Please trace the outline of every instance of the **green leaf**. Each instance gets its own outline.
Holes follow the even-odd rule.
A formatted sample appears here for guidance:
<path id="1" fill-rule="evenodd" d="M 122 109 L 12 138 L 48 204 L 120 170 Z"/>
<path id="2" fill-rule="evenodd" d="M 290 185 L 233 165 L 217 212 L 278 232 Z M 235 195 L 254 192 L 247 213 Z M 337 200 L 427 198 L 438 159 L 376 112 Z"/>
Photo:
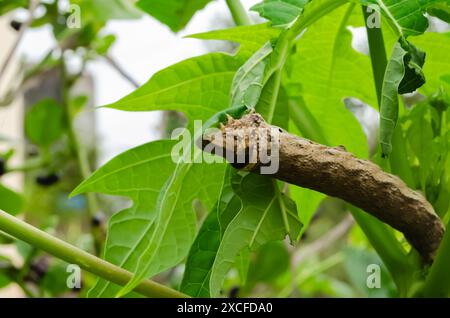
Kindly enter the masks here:
<path id="1" fill-rule="evenodd" d="M 165 182 L 171 175 L 175 166 L 171 159 L 170 152 L 176 141 L 158 141 L 149 143 L 127 151 L 118 156 L 103 166 L 75 189 L 72 196 L 86 192 L 96 192 L 113 195 L 119 195 L 129 197 L 133 202 L 133 206 L 113 215 L 109 222 L 104 254 L 104 259 L 130 271 L 134 271 L 139 257 L 138 249 L 149 239 L 145 229 L 152 225 L 157 216 L 156 203 L 159 193 Z M 90 297 L 114 297 L 121 287 L 100 278 L 95 286 L 89 292 Z"/>
<path id="2" fill-rule="evenodd" d="M 13 282 L 8 276 L 3 274 L 3 273 L 0 272 L 0 289 L 6 287 L 11 283 Z"/>
<path id="3" fill-rule="evenodd" d="M 26 134 L 30 141 L 37 145 L 46 147 L 49 146 L 58 139 L 62 135 L 64 127 L 63 120 L 63 107 L 51 99 L 45 99 L 32 106 L 26 115 L 25 122 L 25 128 Z"/>
<path id="4" fill-rule="evenodd" d="M 428 27 L 428 20 L 424 14 L 427 8 L 440 1 L 441 0 L 417 0 L 413 1 L 409 0 L 361 0 L 362 4 L 367 5 L 372 4 L 379 6 L 383 15 L 398 34 L 405 38 L 411 35 L 419 35 L 425 32 Z"/>
<path id="5" fill-rule="evenodd" d="M 264 85 L 265 69 L 267 64 L 268 58 L 272 52 L 272 45 L 268 42 L 240 67 L 235 76 L 232 83 L 230 107 L 235 107 L 243 105 L 250 109 L 255 107 L 258 102 Z"/>
<path id="6" fill-rule="evenodd" d="M 425 105 L 418 105 L 412 109 L 408 117 L 411 119 L 411 123 L 407 131 L 407 138 L 411 149 L 419 161 L 419 168 L 420 182 L 424 192 L 426 188 L 426 182 L 429 174 L 433 169 L 432 165 L 433 153 L 432 149 L 433 141 L 433 132 L 430 121 L 426 117 L 428 105 L 424 104 Z"/>
<path id="7" fill-rule="evenodd" d="M 450 73 L 450 60 L 448 57 L 448 53 L 450 50 L 450 33 L 441 33 L 427 32 L 417 37 L 411 38 L 410 42 L 424 50 L 427 54 L 427 61 L 423 68 L 427 81 L 419 90 L 424 94 L 430 96 L 436 92 L 442 86 L 450 92 L 450 83 L 445 81 L 445 76 Z"/>
<path id="8" fill-rule="evenodd" d="M 246 249 L 255 250 L 267 242 L 281 240 L 288 234 L 293 238 L 297 238 L 301 229 L 301 225 L 295 212 L 291 203 L 286 204 L 288 220 L 291 232 L 287 233 L 276 191 L 273 185 L 273 181 L 269 178 L 260 175 L 237 172 L 232 181 L 235 193 L 239 196 L 242 201 L 242 207 L 239 212 L 228 225 L 223 235 L 221 243 L 212 269 L 210 281 L 210 288 L 211 296 L 216 297 L 219 293 L 226 274 L 236 261 L 237 256 Z"/>
<path id="9" fill-rule="evenodd" d="M 355 51 L 352 47 L 352 35 L 347 28 L 351 25 L 358 25 L 359 21 L 363 21 L 361 10 L 354 10 L 354 4 L 349 4 L 338 8 L 309 27 L 296 44 L 296 51 L 291 57 L 287 65 L 289 71 L 284 85 L 290 97 L 302 96 L 307 109 L 319 125 L 330 146 L 344 145 L 346 149 L 359 157 L 366 158 L 368 154 L 367 140 L 359 123 L 353 115 L 345 106 L 343 100 L 348 97 L 355 97 L 370 105 L 377 105 L 377 102 L 369 58 Z M 331 28 L 334 24 L 340 27 Z"/>
<path id="10" fill-rule="evenodd" d="M 128 111 L 176 110 L 184 112 L 190 119 L 206 120 L 221 110 L 225 109 L 229 103 L 229 89 L 235 73 L 239 66 L 235 58 L 229 55 L 220 53 L 213 53 L 197 57 L 191 58 L 171 66 L 155 74 L 148 82 L 138 89 L 115 103 L 105 106 L 108 107 Z"/>
<path id="11" fill-rule="evenodd" d="M 403 94 L 410 93 L 421 87 L 425 82 L 425 76 L 422 69 L 424 65 L 425 61 L 425 53 L 410 43 L 406 41 L 402 46 L 407 53 L 404 58 L 405 72 L 404 76 L 399 86 L 398 93 Z"/>
<path id="12" fill-rule="evenodd" d="M 228 225 L 240 210 L 241 204 L 239 197 L 237 197 L 232 188 L 230 182 L 233 169 L 228 165 L 224 177 L 221 192 L 215 207 L 210 213 L 204 222 L 194 242 L 191 247 L 187 261 L 185 271 L 180 290 L 185 293 L 193 297 L 210 297 L 209 284 L 211 271 L 221 240 L 223 233 Z"/>
<path id="13" fill-rule="evenodd" d="M 241 116 L 246 107 L 239 107 L 229 108 L 215 114 L 203 125 L 202 130 L 196 131 L 188 146 L 188 152 L 184 152 L 181 158 L 177 158 L 177 164 L 172 175 L 167 179 L 158 196 L 156 207 L 157 215 L 154 225 L 150 225 L 145 228 L 144 233 L 149 238 L 143 242 L 141 237 L 138 242 L 145 244 L 134 250 L 138 256 L 134 277 L 119 292 L 116 296 L 122 296 L 132 291 L 145 277 L 151 277 L 179 263 L 187 254 L 195 236 L 196 220 L 192 204 L 195 199 L 203 199 L 203 204 L 207 210 L 215 203 L 214 198 L 218 195 L 222 185 L 222 181 L 225 165 L 212 164 L 214 158 L 207 158 L 203 157 L 206 164 L 196 164 L 201 157 L 202 152 L 196 148 L 197 142 L 207 129 L 217 125 L 229 116 Z M 193 150 L 193 158 L 190 157 Z"/>
<path id="14" fill-rule="evenodd" d="M 450 231 L 446 231 L 443 238 L 441 242 L 434 261 L 429 271 L 425 284 L 424 288 L 422 292 L 425 297 L 450 297 L 450 275 L 448 275 L 448 265 L 450 261 Z M 450 222 L 448 221 L 447 228 L 450 226 Z"/>
<path id="15" fill-rule="evenodd" d="M 262 246 L 258 250 L 250 265 L 250 270 L 248 276 L 249 283 L 254 284 L 258 282 L 271 282 L 288 270 L 289 266 L 290 255 L 285 246 L 282 242 L 271 242 Z"/>
<path id="16" fill-rule="evenodd" d="M 158 214 L 153 227 L 148 225 L 144 232 L 148 238 L 135 252 L 139 255 L 134 276 L 126 286 L 121 289 L 117 296 L 122 296 L 128 293 L 145 278 L 153 276 L 179 263 L 186 256 L 195 237 L 196 225 L 196 217 L 193 212 L 192 203 L 194 199 L 203 199 L 204 206 L 209 210 L 214 203 L 213 199 L 218 195 L 223 177 L 224 167 L 216 164 L 194 164 L 183 159 L 177 165 L 172 175 L 165 183 L 159 194 L 156 209 Z M 198 140 L 195 136 L 193 140 Z"/>
<path id="17" fill-rule="evenodd" d="M 208 216 L 204 222 L 195 240 L 190 249 L 188 258 L 187 258 L 185 271 L 181 285 L 180 291 L 194 297 L 210 297 L 209 288 L 210 271 L 212 267 L 220 242 L 221 235 L 220 230 L 220 226 L 216 207 Z"/>
<path id="18" fill-rule="evenodd" d="M 446 0 L 447 1 L 442 1 L 442 3 L 437 3 L 429 7 L 428 6 L 427 13 L 430 15 L 438 18 L 445 22 L 450 23 L 450 1 Z"/>
<path id="19" fill-rule="evenodd" d="M 195 216 L 192 203 L 195 199 L 201 199 L 206 208 L 210 208 L 219 188 L 217 178 L 221 179 L 222 170 L 220 166 L 209 164 L 195 164 L 187 171 L 182 180 L 184 187 L 182 192 L 180 187 L 176 193 L 162 190 L 166 187 L 166 180 L 172 180 L 172 175 L 175 167 L 170 154 L 176 141 L 156 141 L 130 150 L 118 156 L 101 168 L 85 181 L 74 191 L 73 195 L 91 191 L 115 195 L 127 196 L 133 200 L 133 206 L 113 216 L 109 224 L 109 228 L 105 251 L 105 259 L 130 271 L 137 272 L 140 265 L 140 260 L 151 244 L 156 244 L 154 252 L 158 257 L 153 263 L 145 262 L 145 264 L 151 264 L 156 272 L 147 274 L 151 276 L 180 262 L 187 252 L 195 234 Z M 100 279 L 89 295 L 97 297 L 114 297 L 121 287 Z M 161 208 L 158 199 L 161 194 L 169 194 L 172 205 L 169 213 Z"/>
<path id="20" fill-rule="evenodd" d="M 196 12 L 204 8 L 212 0 L 163 0 L 165 1 L 157 0 L 139 0 L 136 4 L 139 8 L 152 16 L 169 27 L 173 32 L 177 32 L 183 29 L 188 23 Z"/>
<path id="21" fill-rule="evenodd" d="M 44 276 L 40 282 L 40 288 L 48 293 L 53 297 L 63 296 L 62 295 L 71 291 L 67 284 L 67 278 L 68 274 L 67 269 L 67 264 L 57 260 L 54 264 L 50 264 Z"/>
<path id="22" fill-rule="evenodd" d="M 289 24 L 295 20 L 302 12 L 304 7 L 310 0 L 265 0 L 260 3 L 253 6 L 250 10 L 258 12 L 260 16 L 265 18 L 271 21 L 273 26 L 280 26 Z"/>
<path id="23" fill-rule="evenodd" d="M 278 127 L 288 130 L 289 115 L 288 104 L 288 97 L 286 91 L 280 85 L 280 81 L 281 73 L 277 73 L 273 75 L 263 89 L 260 98 L 256 107 L 256 111 L 269 123 Z"/>
<path id="24" fill-rule="evenodd" d="M 0 14 L 1 16 L 12 10 L 22 7 L 26 8 L 28 3 L 28 1 L 26 0 L 0 0 Z"/>
<path id="25" fill-rule="evenodd" d="M 14 191 L 7 188 L 0 184 L 0 209 L 10 214 L 15 215 L 20 212 L 23 206 L 23 200 L 22 196 Z"/>
<path id="26" fill-rule="evenodd" d="M 400 43 L 395 43 L 390 59 L 387 66 L 383 82 L 381 107 L 380 108 L 380 141 L 383 157 L 388 156 L 392 150 L 392 139 L 398 119 L 398 111 L 399 106 L 398 101 L 398 92 L 399 86 L 405 74 L 405 69 L 403 60 L 407 52 L 402 47 Z"/>
<path id="27" fill-rule="evenodd" d="M 193 34 L 187 37 L 206 40 L 222 40 L 229 41 L 240 44 L 238 53 L 238 57 L 246 60 L 258 50 L 266 43 L 275 39 L 279 36 L 281 30 L 273 28 L 267 23 L 260 24 L 245 26 L 240 26 L 228 29 L 209 31 L 209 32 Z"/>
<path id="28" fill-rule="evenodd" d="M 90 21 L 97 21 L 107 22 L 108 20 L 139 19 L 142 15 L 140 11 L 135 8 L 131 1 L 127 0 L 71 0 L 71 4 L 76 4 L 80 6 L 81 10 L 82 17 Z M 87 23 L 89 21 L 83 21 L 83 24 Z"/>

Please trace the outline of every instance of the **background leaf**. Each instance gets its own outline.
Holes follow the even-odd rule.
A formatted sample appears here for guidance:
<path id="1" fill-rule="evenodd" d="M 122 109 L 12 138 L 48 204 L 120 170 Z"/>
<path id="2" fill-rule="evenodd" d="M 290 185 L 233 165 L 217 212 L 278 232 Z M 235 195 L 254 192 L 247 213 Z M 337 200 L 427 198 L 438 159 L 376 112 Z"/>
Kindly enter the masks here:
<path id="1" fill-rule="evenodd" d="M 426 95 L 430 96 L 433 94 L 442 86 L 450 92 L 450 83 L 445 81 L 445 75 L 450 74 L 450 60 L 447 53 L 450 49 L 450 33 L 440 33 L 428 32 L 424 34 L 410 39 L 413 44 L 425 51 L 427 55 L 427 61 L 423 68 L 426 78 L 426 83 L 419 90 Z"/>
<path id="2" fill-rule="evenodd" d="M 289 71 L 283 84 L 286 88 L 289 96 L 295 97 L 302 96 L 308 110 L 320 126 L 325 137 L 331 146 L 344 145 L 347 150 L 362 158 L 366 158 L 368 154 L 368 147 L 366 138 L 358 121 L 346 108 L 343 101 L 347 97 L 355 97 L 370 105 L 377 105 L 369 57 L 355 51 L 351 46 L 352 36 L 347 27 L 363 21 L 361 10 L 354 10 L 353 4 L 348 4 L 334 11 L 311 26 L 299 40 L 296 45 L 296 51 L 291 57 L 287 65 Z M 358 81 L 353 80 L 358 77 Z"/>
<path id="3" fill-rule="evenodd" d="M 270 282 L 277 278 L 288 270 L 290 265 L 290 255 L 284 244 L 281 242 L 271 242 L 264 245 L 259 248 L 251 262 L 248 278 L 250 284 L 254 284 L 258 282 Z"/>
<path id="4" fill-rule="evenodd" d="M 64 129 L 63 116 L 63 111 L 62 106 L 58 105 L 55 100 L 45 99 L 32 106 L 26 115 L 25 122 L 25 129 L 27 137 L 34 143 L 41 146 L 49 146 L 59 138 L 62 134 Z"/>
<path id="5" fill-rule="evenodd" d="M 140 9 L 148 13 L 161 22 L 167 25 L 173 32 L 177 32 L 183 29 L 197 11 L 202 9 L 212 0 L 166 0 L 162 1 L 158 0 L 139 0 L 136 4 Z"/>
<path id="6" fill-rule="evenodd" d="M 275 194 L 271 179 L 260 175 L 252 174 L 245 174 L 238 172 L 232 180 L 234 192 L 242 199 L 242 208 L 236 216 L 228 225 L 225 231 L 211 272 L 210 285 L 211 296 L 216 297 L 219 293 L 226 274 L 235 262 L 237 257 L 244 249 L 255 250 L 260 246 L 271 241 L 281 240 L 287 235 L 280 208 L 279 203 Z M 291 232 L 291 237 L 297 237 L 301 229 L 301 225 L 295 212 L 289 211 L 288 215 Z"/>
<path id="7" fill-rule="evenodd" d="M 21 195 L 12 190 L 7 188 L 0 184 L 0 210 L 2 210 L 9 213 L 10 214 L 15 215 L 20 212 L 23 206 L 23 199 Z"/>
<path id="8" fill-rule="evenodd" d="M 427 8 L 427 13 L 432 16 L 436 17 L 448 23 L 450 23 L 450 1 L 446 0 L 447 1 L 442 1 L 441 3 L 437 3 Z"/>
<path id="9" fill-rule="evenodd" d="M 3 15 L 8 12 L 17 8 L 22 7 L 27 7 L 28 3 L 28 1 L 26 0 L 0 0 L 0 15 Z"/>

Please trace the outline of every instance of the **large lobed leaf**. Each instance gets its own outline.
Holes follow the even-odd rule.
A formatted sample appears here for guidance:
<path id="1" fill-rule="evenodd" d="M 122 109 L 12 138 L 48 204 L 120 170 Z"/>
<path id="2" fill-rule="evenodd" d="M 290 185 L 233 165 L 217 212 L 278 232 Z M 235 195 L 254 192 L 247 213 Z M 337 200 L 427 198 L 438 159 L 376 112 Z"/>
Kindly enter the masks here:
<path id="1" fill-rule="evenodd" d="M 231 221 L 241 209 L 241 202 L 231 187 L 230 178 L 232 171 L 230 167 L 228 167 L 224 176 L 221 193 L 214 208 L 203 223 L 191 248 L 189 253 L 183 278 L 180 289 L 183 292 L 194 297 L 210 297 L 210 291 L 209 287 L 211 271 L 219 246 L 220 246 L 223 233 Z"/>
<path id="2" fill-rule="evenodd" d="M 185 292 L 192 296 L 201 297 L 217 296 L 228 272 L 234 264 L 238 269 L 244 264 L 242 275 L 245 280 L 250 251 L 254 251 L 266 243 L 281 240 L 288 234 L 292 241 L 296 241 L 298 237 L 302 226 L 297 216 L 295 204 L 285 196 L 279 193 L 272 180 L 263 176 L 239 172 L 230 168 L 225 176 L 221 194 L 218 200 L 217 206 L 206 219 L 190 251 L 181 288 Z M 284 206 L 289 224 L 287 229 L 283 217 L 283 208 Z M 283 207 L 279 201 L 283 199 Z"/>
<path id="3" fill-rule="evenodd" d="M 125 195 L 133 199 L 134 206 L 114 216 L 110 224 L 105 257 L 115 263 L 137 274 L 124 290 L 105 281 L 100 281 L 92 291 L 92 295 L 101 296 L 124 295 L 143 279 L 154 275 L 180 262 L 187 253 L 195 235 L 195 216 L 192 210 L 192 200 L 200 198 L 208 210 L 213 204 L 222 179 L 223 166 L 193 164 L 181 162 L 176 165 L 168 163 L 170 151 L 174 144 L 167 141 L 160 145 L 153 143 L 139 147 L 121 155 L 102 168 L 82 184 L 75 192 L 96 191 L 119 195 Z M 232 79 L 239 65 L 238 59 L 226 54 L 214 53 L 183 61 L 157 73 L 144 85 L 136 91 L 109 107 L 126 110 L 147 110 L 174 109 L 185 112 L 190 119 L 207 119 L 228 105 L 230 99 L 229 92 Z M 124 234 L 130 232 L 130 223 L 133 228 L 133 238 L 127 238 Z M 111 188 L 98 187 L 98 182 L 103 182 Z M 136 176 L 143 176 L 144 184 L 138 182 Z M 134 164 L 139 164 L 139 171 L 133 171 Z M 120 183 L 125 184 L 127 188 L 116 188 Z M 126 161 L 131 168 L 121 168 Z M 150 189 L 158 192 L 146 193 Z M 160 166 L 168 167 L 161 170 Z M 166 163 L 159 163 L 162 159 Z M 157 171 L 159 176 L 155 177 Z"/>
<path id="4" fill-rule="evenodd" d="M 239 212 L 226 227 L 211 270 L 210 285 L 210 292 L 212 297 L 218 296 L 224 280 L 227 273 L 235 263 L 238 255 L 247 249 L 253 251 L 266 243 L 273 241 L 281 240 L 288 234 L 293 242 L 297 239 L 302 226 L 297 216 L 295 205 L 292 201 L 283 196 L 281 199 L 286 208 L 287 218 L 289 225 L 289 233 L 286 228 L 286 225 L 283 220 L 282 209 L 280 199 L 281 194 L 276 194 L 277 189 L 273 188 L 273 180 L 264 176 L 239 172 L 234 174 L 232 180 L 233 189 L 236 194 L 242 200 L 242 207 Z"/>
<path id="5" fill-rule="evenodd" d="M 293 97 L 302 96 L 306 107 L 319 124 L 327 141 L 334 146 L 343 145 L 351 152 L 363 158 L 368 156 L 368 148 L 366 139 L 360 125 L 353 115 L 346 108 L 343 101 L 348 97 L 355 97 L 372 106 L 377 104 L 369 58 L 362 54 L 355 51 L 352 47 L 352 35 L 347 27 L 363 21 L 362 15 L 359 9 L 352 4 L 348 4 L 334 11 L 311 26 L 297 42 L 296 49 L 289 62 L 289 70 L 287 82 L 288 95 Z"/>
<path id="6" fill-rule="evenodd" d="M 188 59 L 173 65 L 157 73 L 146 83 L 141 87 L 127 96 L 116 102 L 106 106 L 117 109 L 128 111 L 176 110 L 184 112 L 190 120 L 206 120 L 227 106 L 229 102 L 229 89 L 234 75 L 239 66 L 237 60 L 231 55 L 220 53 L 214 53 Z"/>
<path id="7" fill-rule="evenodd" d="M 175 193 L 167 192 L 163 190 L 167 181 L 171 179 L 175 165 L 170 154 L 175 142 L 171 141 L 156 141 L 130 150 L 115 158 L 101 168 L 85 181 L 74 191 L 73 195 L 89 191 L 126 196 L 133 200 L 133 206 L 113 216 L 109 224 L 108 236 L 105 249 L 105 259 L 135 273 L 139 268 L 140 260 L 150 246 L 154 246 L 154 255 L 159 257 L 152 262 L 145 263 L 153 265 L 152 272 L 147 276 L 152 276 L 180 262 L 188 251 L 195 234 L 196 219 L 192 204 L 195 199 L 201 199 L 206 208 L 211 208 L 219 190 L 221 177 L 223 170 L 216 165 L 196 164 L 184 175 L 183 183 L 186 188 Z M 113 297 L 120 291 L 120 287 L 104 280 L 100 280 L 89 294 L 96 297 Z M 158 199 L 161 195 L 168 194 L 173 204 L 169 214 L 159 207 Z"/>

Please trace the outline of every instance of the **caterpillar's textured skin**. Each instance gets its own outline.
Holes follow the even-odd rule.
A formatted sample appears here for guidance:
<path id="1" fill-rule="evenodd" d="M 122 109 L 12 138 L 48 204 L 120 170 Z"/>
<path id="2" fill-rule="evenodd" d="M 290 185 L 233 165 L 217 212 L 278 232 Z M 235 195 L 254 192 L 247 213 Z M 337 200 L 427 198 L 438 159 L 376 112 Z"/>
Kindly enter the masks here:
<path id="1" fill-rule="evenodd" d="M 443 236 L 445 229 L 440 219 L 436 214 L 428 201 L 420 194 L 408 188 L 406 184 L 399 178 L 385 172 L 374 163 L 356 158 L 350 153 L 339 147 L 334 148 L 315 143 L 280 130 L 279 141 L 279 168 L 273 177 L 299 186 L 315 190 L 325 194 L 343 199 L 369 213 L 403 233 L 407 239 L 421 255 L 425 262 L 431 262 Z M 274 128 L 265 122 L 261 116 L 255 113 L 251 113 L 238 120 L 231 119 L 222 129 L 222 134 L 235 132 L 241 134 L 247 128 Z M 239 143 L 236 149 L 224 149 L 228 151 L 247 151 L 245 143 Z M 204 143 L 212 143 L 218 139 L 213 136 L 204 136 Z M 258 164 L 251 171 L 259 173 Z M 224 148 L 224 145 L 216 145 Z M 248 165 L 243 166 L 248 169 Z"/>

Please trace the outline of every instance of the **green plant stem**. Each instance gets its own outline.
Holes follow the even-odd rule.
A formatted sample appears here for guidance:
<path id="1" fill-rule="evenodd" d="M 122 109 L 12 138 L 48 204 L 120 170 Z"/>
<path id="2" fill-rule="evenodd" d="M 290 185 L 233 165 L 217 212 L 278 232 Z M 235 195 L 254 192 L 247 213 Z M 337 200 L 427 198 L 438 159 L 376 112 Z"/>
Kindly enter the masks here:
<path id="1" fill-rule="evenodd" d="M 308 139 L 325 145 L 329 145 L 326 138 L 323 133 L 322 130 L 314 117 L 306 106 L 302 97 L 299 97 L 298 100 L 289 100 L 288 104 L 289 110 L 289 117 L 300 132 L 302 136 Z"/>
<path id="2" fill-rule="evenodd" d="M 377 95 L 378 105 L 381 106 L 383 84 L 385 72 L 387 65 L 387 59 L 385 45 L 381 28 L 369 28 L 367 24 L 369 14 L 366 9 L 368 7 L 362 6 L 363 15 L 365 20 L 365 25 L 367 33 L 368 38 L 369 50 L 370 54 L 373 73 Z"/>
<path id="3" fill-rule="evenodd" d="M 252 21 L 251 20 L 247 14 L 245 9 L 240 1 L 241 0 L 226 0 L 226 3 L 229 9 L 234 21 L 236 25 L 240 26 L 245 25 L 251 25 Z"/>
<path id="4" fill-rule="evenodd" d="M 7 167 L 6 172 L 6 173 L 23 172 L 27 172 L 39 169 L 44 167 L 49 163 L 46 159 L 39 157 L 41 158 L 36 158 L 30 159 L 23 163 L 22 165 L 18 166 Z"/>
<path id="5" fill-rule="evenodd" d="M 28 298 L 36 298 L 36 296 L 26 285 L 23 281 L 19 281 L 17 282 L 16 282 Z"/>
<path id="6" fill-rule="evenodd" d="M 44 251 L 69 263 L 78 265 L 85 270 L 98 276 L 119 285 L 126 285 L 131 279 L 133 274 L 65 242 L 46 233 L 0 210 L 0 230 L 39 249 Z M 189 297 L 177 291 L 149 280 L 145 280 L 136 287 L 135 291 L 149 297 L 180 298 Z"/>
<path id="7" fill-rule="evenodd" d="M 450 230 L 449 232 L 450 221 L 447 225 L 447 230 L 437 252 L 436 257 L 432 266 L 430 269 L 423 291 L 423 296 L 428 297 L 450 297 L 450 276 L 448 272 L 449 271 L 450 257 Z"/>
<path id="8" fill-rule="evenodd" d="M 73 123 L 74 119 L 69 108 L 69 100 L 70 88 L 75 81 L 68 79 L 64 56 L 64 51 L 61 55 L 61 67 L 62 81 L 61 85 L 62 95 L 62 100 L 67 128 L 70 145 L 73 153 L 77 159 L 82 179 L 87 179 L 92 173 L 90 166 L 88 153 L 86 148 L 80 143 L 75 129 Z M 99 206 L 96 195 L 93 193 L 86 193 L 90 221 L 97 216 L 100 212 Z M 101 231 L 91 225 L 91 232 L 94 242 L 94 248 L 96 255 L 100 255 L 103 245 L 103 240 L 101 237 Z"/>

